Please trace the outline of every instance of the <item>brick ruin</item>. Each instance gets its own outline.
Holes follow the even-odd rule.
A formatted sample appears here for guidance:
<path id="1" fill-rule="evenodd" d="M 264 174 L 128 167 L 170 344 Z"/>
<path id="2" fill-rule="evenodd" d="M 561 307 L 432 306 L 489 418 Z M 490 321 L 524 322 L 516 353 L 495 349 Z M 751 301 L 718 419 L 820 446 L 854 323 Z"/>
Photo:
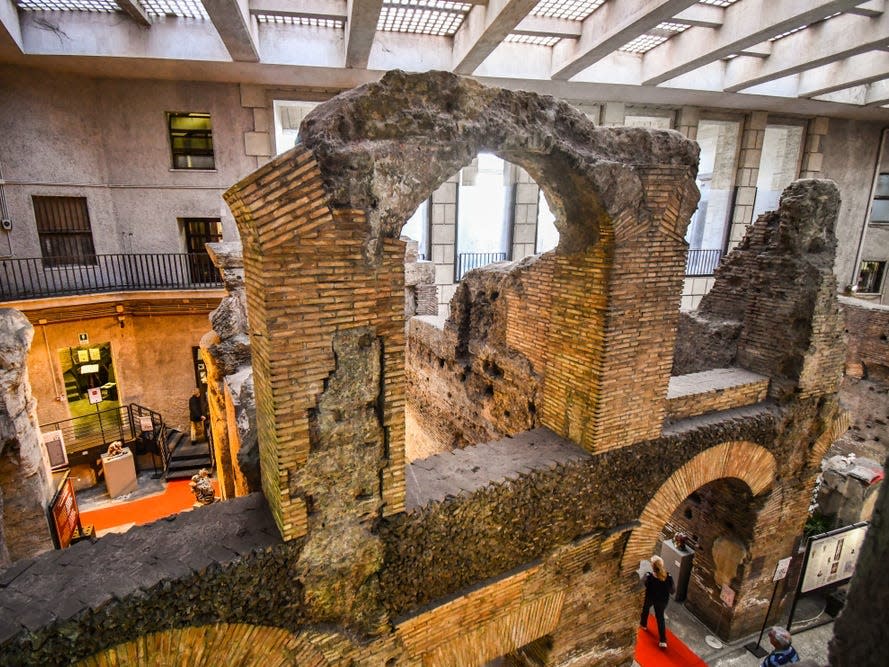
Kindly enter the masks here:
<path id="1" fill-rule="evenodd" d="M 486 87 L 448 74 L 393 74 L 320 105 L 303 123 L 302 142 L 233 187 L 226 196 L 242 231 L 243 265 L 226 284 L 247 306 L 249 333 L 233 302 L 218 310 L 204 349 L 232 350 L 231 363 L 219 361 L 215 421 L 231 424 L 224 449 L 239 462 L 245 433 L 256 436 L 260 492 L 19 564 L 0 575 L 0 604 L 20 613 L 0 623 L 0 664 L 111 664 L 186 655 L 193 664 L 217 664 L 223 637 L 244 664 L 375 665 L 475 665 L 509 654 L 516 663 L 622 665 L 631 664 L 640 597 L 636 568 L 663 536 L 681 528 L 696 537 L 696 563 L 688 603 L 728 640 L 758 629 L 770 597 L 775 563 L 794 551 L 822 456 L 849 422 L 835 399 L 843 363 L 841 324 L 832 269 L 839 193 L 830 181 L 796 181 L 784 194 L 779 211 L 762 216 L 718 273 L 712 293 L 693 316 L 679 317 L 687 222 L 697 202 L 697 147 L 674 132 L 594 127 L 580 112 L 552 98 Z M 490 151 L 523 168 L 541 185 L 557 218 L 561 242 L 553 253 L 469 272 L 451 303 L 451 318 L 413 317 L 405 330 L 405 248 L 400 227 L 420 201 L 480 151 Z M 405 455 L 405 405 L 444 452 L 409 462 Z M 256 409 L 234 410 L 230 377 L 244 373 L 248 346 Z M 251 491 L 249 462 L 230 467 L 230 498 Z"/>

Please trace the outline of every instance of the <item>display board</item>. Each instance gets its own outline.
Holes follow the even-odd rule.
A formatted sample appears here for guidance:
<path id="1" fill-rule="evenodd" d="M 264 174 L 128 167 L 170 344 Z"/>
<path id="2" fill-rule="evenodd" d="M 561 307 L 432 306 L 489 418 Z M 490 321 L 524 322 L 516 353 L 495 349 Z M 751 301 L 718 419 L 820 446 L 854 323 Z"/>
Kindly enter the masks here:
<path id="1" fill-rule="evenodd" d="M 81 529 L 80 519 L 73 484 L 70 478 L 66 476 L 51 504 L 51 513 L 54 531 L 58 548 L 67 548 L 71 543 L 73 538 Z"/>
<path id="2" fill-rule="evenodd" d="M 867 531 L 868 523 L 860 523 L 811 538 L 808 545 L 808 552 L 799 593 L 806 593 L 829 585 L 841 583 L 851 578 Z"/>

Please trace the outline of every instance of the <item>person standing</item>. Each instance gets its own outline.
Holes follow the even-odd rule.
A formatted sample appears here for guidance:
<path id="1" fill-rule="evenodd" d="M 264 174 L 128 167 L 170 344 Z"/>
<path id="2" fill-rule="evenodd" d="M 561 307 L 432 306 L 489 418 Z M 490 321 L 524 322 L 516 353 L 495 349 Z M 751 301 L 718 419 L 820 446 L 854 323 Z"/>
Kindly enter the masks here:
<path id="1" fill-rule="evenodd" d="M 206 421 L 207 419 L 201 396 L 200 388 L 196 388 L 189 400 L 189 416 L 191 424 L 191 429 L 190 438 L 192 442 L 196 442 L 203 441 L 206 436 Z"/>
<path id="2" fill-rule="evenodd" d="M 799 657 L 796 651 L 792 646 L 792 638 L 790 632 L 783 627 L 775 626 L 768 631 L 768 637 L 770 642 L 773 647 L 773 651 L 762 661 L 761 667 L 775 667 L 799 662 Z"/>
<path id="3" fill-rule="evenodd" d="M 671 575 L 667 573 L 662 558 L 656 555 L 651 557 L 652 572 L 646 573 L 643 581 L 645 588 L 645 596 L 640 621 L 640 627 L 646 631 L 650 609 L 654 607 L 658 630 L 660 648 L 667 648 L 665 620 L 665 611 L 670 597 L 675 591 L 675 585 Z"/>

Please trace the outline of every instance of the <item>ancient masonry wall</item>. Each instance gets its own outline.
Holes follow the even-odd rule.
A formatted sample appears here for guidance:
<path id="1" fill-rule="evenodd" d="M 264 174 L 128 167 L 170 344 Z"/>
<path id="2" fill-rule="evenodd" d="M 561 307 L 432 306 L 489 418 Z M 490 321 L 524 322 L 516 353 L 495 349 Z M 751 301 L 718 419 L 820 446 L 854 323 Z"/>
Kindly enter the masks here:
<path id="1" fill-rule="evenodd" d="M 15 561 L 33 556 L 53 547 L 46 512 L 54 491 L 49 464 L 42 442 L 36 412 L 36 402 L 32 396 L 28 377 L 27 358 L 33 336 L 33 328 L 23 314 L 13 309 L 0 309 L 0 570 Z"/>

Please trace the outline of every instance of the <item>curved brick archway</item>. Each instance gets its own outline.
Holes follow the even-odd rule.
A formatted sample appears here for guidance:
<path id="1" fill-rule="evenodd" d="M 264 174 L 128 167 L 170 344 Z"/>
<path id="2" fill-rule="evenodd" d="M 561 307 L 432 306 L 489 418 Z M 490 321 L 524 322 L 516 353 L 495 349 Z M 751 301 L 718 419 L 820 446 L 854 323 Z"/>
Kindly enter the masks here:
<path id="1" fill-rule="evenodd" d="M 216 667 L 224 657 L 225 664 L 236 664 L 245 667 L 270 667 L 296 665 L 303 667 L 326 667 L 330 664 L 323 654 L 307 639 L 280 628 L 242 624 L 222 624 L 178 628 L 149 634 L 132 641 L 109 648 L 77 663 L 78 667 L 106 667 L 110 665 L 127 665 L 135 667 L 142 665 L 179 664 L 195 667 Z"/>
<path id="2" fill-rule="evenodd" d="M 621 563 L 620 573 L 628 574 L 636 569 L 640 561 L 647 558 L 661 531 L 679 505 L 692 493 L 709 483 L 724 478 L 735 478 L 745 482 L 754 497 L 771 488 L 774 481 L 777 465 L 774 455 L 762 446 L 745 440 L 719 444 L 702 452 L 674 472 L 658 490 L 641 513 L 639 526 L 633 530 L 625 548 Z"/>

